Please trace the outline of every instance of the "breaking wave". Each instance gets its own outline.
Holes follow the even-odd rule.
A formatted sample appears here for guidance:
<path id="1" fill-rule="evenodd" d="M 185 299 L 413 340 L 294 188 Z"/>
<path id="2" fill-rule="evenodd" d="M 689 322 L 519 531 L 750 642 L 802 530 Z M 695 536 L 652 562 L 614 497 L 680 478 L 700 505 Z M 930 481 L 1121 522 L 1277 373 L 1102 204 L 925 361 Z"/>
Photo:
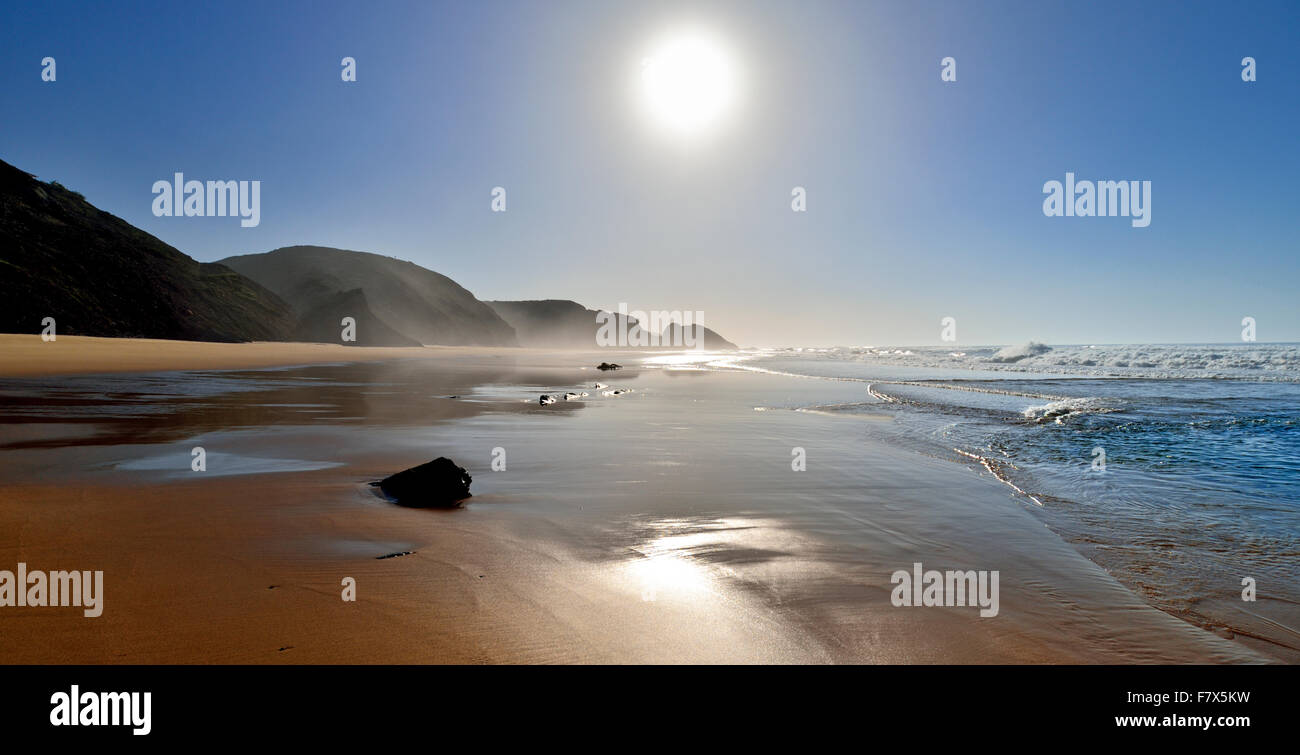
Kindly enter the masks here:
<path id="1" fill-rule="evenodd" d="M 741 358 L 776 358 L 815 359 L 820 362 L 860 363 L 865 366 L 875 365 L 1041 374 L 1061 374 L 1077 376 L 1170 379 L 1230 379 L 1275 382 L 1300 382 L 1300 344 L 1254 344 L 1084 345 L 1047 346 L 1036 341 L 1016 346 L 963 347 L 964 351 L 953 351 L 952 346 L 899 348 L 841 347 L 813 351 L 806 349 L 773 349 L 747 354 Z"/>
<path id="2" fill-rule="evenodd" d="M 1030 357 L 1038 356 L 1051 352 L 1052 348 L 1041 343 L 1031 341 L 1021 346 L 1011 346 L 1002 348 L 990 358 L 990 362 L 1001 363 L 1014 363 Z"/>

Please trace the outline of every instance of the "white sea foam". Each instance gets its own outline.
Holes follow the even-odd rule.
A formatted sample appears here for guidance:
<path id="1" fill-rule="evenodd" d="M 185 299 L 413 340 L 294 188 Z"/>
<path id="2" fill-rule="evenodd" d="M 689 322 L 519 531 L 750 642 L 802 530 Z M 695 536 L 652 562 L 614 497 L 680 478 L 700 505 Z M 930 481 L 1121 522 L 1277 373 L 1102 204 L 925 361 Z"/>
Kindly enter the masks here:
<path id="1" fill-rule="evenodd" d="M 1004 363 L 1013 363 L 1031 357 L 1039 356 L 1049 352 L 1052 348 L 1041 343 L 1031 341 L 1023 345 L 1005 347 L 996 352 L 989 360 L 993 362 Z"/>
<path id="2" fill-rule="evenodd" d="M 1088 397 L 1089 398 L 1068 398 L 1050 402 L 1046 404 L 1025 408 L 1022 413 L 1025 418 L 1040 423 L 1052 421 L 1058 424 L 1062 424 L 1071 417 L 1086 413 L 1104 413 L 1116 410 L 1104 404 L 1101 399 Z"/>
<path id="3" fill-rule="evenodd" d="M 961 356 L 955 356 L 950 347 L 914 347 L 907 349 L 872 347 L 853 347 L 811 355 L 808 350 L 774 349 L 732 358 L 731 363 L 712 365 L 758 369 L 756 365 L 741 365 L 745 358 L 790 357 L 928 368 L 951 368 L 1043 374 L 1047 373 L 1098 377 L 1239 379 L 1300 383 L 1300 344 L 1235 344 L 1107 345 L 1047 346 L 1032 342 L 1024 345 L 1003 347 L 966 347 Z"/>

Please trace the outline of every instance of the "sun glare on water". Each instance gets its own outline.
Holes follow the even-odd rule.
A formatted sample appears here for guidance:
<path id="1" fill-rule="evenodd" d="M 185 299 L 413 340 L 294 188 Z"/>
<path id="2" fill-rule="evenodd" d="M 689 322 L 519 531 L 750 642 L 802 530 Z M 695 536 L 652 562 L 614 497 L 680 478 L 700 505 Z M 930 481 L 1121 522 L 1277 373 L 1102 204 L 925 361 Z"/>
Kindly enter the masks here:
<path id="1" fill-rule="evenodd" d="M 641 61 L 640 95 L 648 116 L 667 130 L 682 135 L 698 134 L 713 128 L 730 109 L 736 96 L 737 78 L 733 63 L 725 48 L 718 40 L 699 31 L 668 36 L 652 47 L 650 54 Z"/>

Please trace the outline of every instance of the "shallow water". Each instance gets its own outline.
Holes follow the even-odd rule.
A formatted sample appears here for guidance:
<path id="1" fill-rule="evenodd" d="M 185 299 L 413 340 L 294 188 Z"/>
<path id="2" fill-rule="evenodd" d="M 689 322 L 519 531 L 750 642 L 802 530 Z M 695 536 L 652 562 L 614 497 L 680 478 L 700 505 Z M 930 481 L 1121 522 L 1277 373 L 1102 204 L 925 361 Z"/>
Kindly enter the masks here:
<path id="1" fill-rule="evenodd" d="M 916 349 L 909 354 L 769 353 L 718 365 L 862 383 L 862 400 L 830 407 L 806 405 L 824 412 L 886 414 L 898 420 L 873 426 L 876 435 L 940 457 L 982 465 L 1026 497 L 1037 516 L 1154 605 L 1213 631 L 1264 638 L 1286 655 L 1300 648 L 1300 394 L 1293 346 L 1089 348 L 1094 362 L 1125 363 L 1106 370 L 1137 372 L 1133 378 L 1059 375 L 1079 360 L 1082 349 L 1018 362 L 1014 372 L 989 361 L 993 352 L 946 358 L 946 353 Z M 1256 580 L 1257 601 L 1242 601 L 1243 579 Z M 1135 353 L 1149 356 L 1145 367 L 1129 367 Z M 1205 371 L 1214 366 L 1213 377 L 1188 377 Z M 1248 372 L 1267 379 L 1243 378 Z"/>

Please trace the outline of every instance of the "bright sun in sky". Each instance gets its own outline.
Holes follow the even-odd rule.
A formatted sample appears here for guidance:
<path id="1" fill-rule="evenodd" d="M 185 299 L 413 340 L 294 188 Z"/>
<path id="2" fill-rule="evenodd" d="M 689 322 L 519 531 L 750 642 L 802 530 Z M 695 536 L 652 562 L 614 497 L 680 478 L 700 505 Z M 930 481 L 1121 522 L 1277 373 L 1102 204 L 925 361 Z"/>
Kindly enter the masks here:
<path id="1" fill-rule="evenodd" d="M 726 49 L 715 39 L 699 31 L 668 36 L 651 48 L 650 54 L 642 60 L 640 85 L 642 101 L 650 117 L 668 130 L 681 134 L 696 134 L 707 130 L 716 124 L 729 109 L 735 98 L 737 86 L 735 70 Z"/>

